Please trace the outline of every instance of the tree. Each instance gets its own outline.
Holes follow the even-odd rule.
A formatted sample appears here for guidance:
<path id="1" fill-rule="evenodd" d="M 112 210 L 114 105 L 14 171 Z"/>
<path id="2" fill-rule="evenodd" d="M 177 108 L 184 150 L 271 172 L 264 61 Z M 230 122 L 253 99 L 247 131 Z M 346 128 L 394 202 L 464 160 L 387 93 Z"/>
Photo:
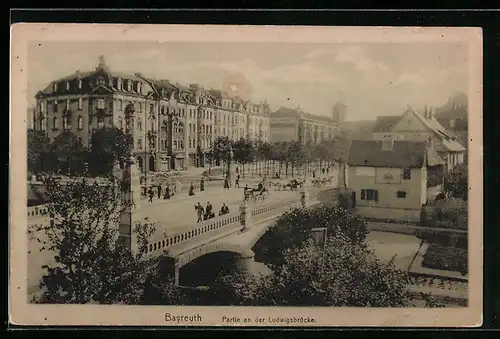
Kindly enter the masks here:
<path id="1" fill-rule="evenodd" d="M 67 174 L 71 174 L 73 166 L 77 172 L 81 172 L 84 170 L 83 165 L 87 157 L 87 150 L 79 139 L 70 131 L 65 131 L 57 136 L 54 141 L 50 145 L 50 152 L 55 155 L 57 160 L 59 169 L 64 170 Z"/>
<path id="2" fill-rule="evenodd" d="M 303 148 L 301 144 L 299 142 L 295 141 L 291 141 L 286 149 L 286 155 L 285 153 L 287 169 L 288 169 L 288 164 L 290 164 L 292 168 L 292 172 L 291 174 L 293 178 L 294 172 L 294 168 L 301 165 L 304 161 L 304 157 Z"/>
<path id="3" fill-rule="evenodd" d="M 234 143 L 234 158 L 238 163 L 242 164 L 243 179 L 245 176 L 245 164 L 252 162 L 253 145 L 252 141 L 248 139 L 242 138 L 239 139 L 239 140 Z"/>
<path id="4" fill-rule="evenodd" d="M 336 237 L 328 237 L 326 248 L 322 249 L 314 245 L 310 239 L 306 240 L 302 244 L 289 248 L 286 252 L 283 263 L 273 268 L 273 274 L 266 276 L 244 276 L 240 275 L 218 278 L 213 287 L 215 297 L 220 304 L 256 306 L 317 306 L 350 307 L 404 307 L 410 304 L 409 281 L 406 273 L 395 268 L 392 260 L 387 263 L 381 262 L 371 250 L 366 247 L 347 243 Z"/>
<path id="5" fill-rule="evenodd" d="M 122 182 L 110 176 L 108 184 L 103 186 L 96 183 L 90 183 L 87 178 L 80 178 L 64 183 L 51 175 L 43 179 L 50 202 L 47 206 L 48 214 L 52 220 L 50 224 L 33 226 L 30 232 L 41 245 L 41 253 L 46 251 L 55 254 L 53 263 L 42 267 L 45 271 L 40 284 L 42 295 L 37 301 L 41 303 L 61 303 L 80 304 L 91 303 L 110 304 L 115 303 L 138 304 L 144 296 L 145 283 L 149 276 L 156 274 L 158 262 L 161 258 L 155 259 L 145 259 L 144 254 L 148 243 L 148 239 L 155 231 L 155 225 L 147 222 L 137 222 L 133 227 L 137 235 L 139 250 L 133 253 L 119 241 L 118 227 L 119 223 L 119 209 L 127 206 L 120 206 Z"/>
<path id="6" fill-rule="evenodd" d="M 445 177 L 444 184 L 444 190 L 452 195 L 451 196 L 465 200 L 467 200 L 468 194 L 468 168 L 466 163 L 463 163 L 454 167 Z"/>
<path id="7" fill-rule="evenodd" d="M 115 127 L 110 127 L 96 130 L 92 136 L 91 141 L 91 148 L 89 156 L 89 163 L 91 172 L 95 175 L 105 175 L 111 172 L 113 165 L 117 162 L 124 163 L 130 155 L 133 147 L 133 136 L 130 134 L 126 134 L 121 130 Z"/>
<path id="8" fill-rule="evenodd" d="M 45 135 L 43 131 L 39 131 L 30 129 L 27 134 L 27 149 L 28 173 L 37 174 L 43 170 L 43 159 L 49 148 L 50 141 Z"/>
<path id="9" fill-rule="evenodd" d="M 348 210 L 338 206 L 329 205 L 316 205 L 307 209 L 297 208 L 285 213 L 279 217 L 274 224 L 255 245 L 256 252 L 262 255 L 269 263 L 277 265 L 282 264 L 285 258 L 286 251 L 293 246 L 298 246 L 311 236 L 311 228 L 325 227 L 330 235 L 337 235 L 346 242 L 357 245 L 362 245 L 364 242 L 368 233 L 366 222 L 360 217 Z"/>
<path id="10" fill-rule="evenodd" d="M 214 159 L 222 160 L 227 163 L 227 169 L 226 176 L 230 181 L 230 170 L 232 155 L 232 151 L 233 147 L 232 142 L 229 138 L 225 136 L 226 137 L 217 137 L 212 144 L 211 151 L 213 155 Z"/>

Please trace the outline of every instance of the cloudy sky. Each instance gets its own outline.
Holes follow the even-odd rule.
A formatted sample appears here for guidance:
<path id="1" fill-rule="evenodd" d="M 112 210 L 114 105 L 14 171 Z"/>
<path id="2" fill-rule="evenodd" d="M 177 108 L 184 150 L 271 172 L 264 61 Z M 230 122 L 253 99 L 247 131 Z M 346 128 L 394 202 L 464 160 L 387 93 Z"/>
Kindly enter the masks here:
<path id="1" fill-rule="evenodd" d="M 167 79 L 185 84 L 198 83 L 208 88 L 238 87 L 242 95 L 256 102 L 267 99 L 273 110 L 283 106 L 294 108 L 299 105 L 302 110 L 321 115 L 330 115 L 332 104 L 340 100 L 348 106 L 348 120 L 374 119 L 379 115 L 400 115 L 407 105 L 420 110 L 424 105 L 439 106 L 458 90 L 467 93 L 468 83 L 467 45 L 454 43 L 387 43 L 365 44 L 229 43 L 201 43 L 105 42 L 51 42 L 47 43 L 30 43 L 28 51 L 28 100 L 33 105 L 34 95 L 56 78 L 65 76 L 78 70 L 86 71 L 95 69 L 99 55 L 103 55 L 111 71 L 136 73 L 140 72 L 147 76 Z"/>

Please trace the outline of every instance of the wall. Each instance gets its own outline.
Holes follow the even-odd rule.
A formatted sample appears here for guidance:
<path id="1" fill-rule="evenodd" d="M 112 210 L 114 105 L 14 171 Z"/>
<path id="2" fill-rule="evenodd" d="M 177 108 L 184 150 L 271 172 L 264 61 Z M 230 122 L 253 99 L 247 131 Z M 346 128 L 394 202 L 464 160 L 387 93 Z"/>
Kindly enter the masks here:
<path id="1" fill-rule="evenodd" d="M 421 191 L 426 185 L 426 173 L 422 173 L 422 169 L 411 169 L 411 179 L 407 180 L 402 180 L 402 169 L 396 168 L 380 168 L 368 167 L 350 166 L 348 169 L 348 188 L 356 192 L 356 206 L 372 217 L 376 215 L 380 218 L 391 219 L 392 212 L 396 215 L 403 214 L 406 212 L 393 212 L 396 210 L 403 210 L 407 209 L 420 211 L 423 199 Z M 373 201 L 361 200 L 361 189 L 373 189 L 378 190 L 378 202 Z M 406 198 L 397 198 L 397 191 L 406 191 Z"/>
<path id="2" fill-rule="evenodd" d="M 271 118 L 270 127 L 270 138 L 271 142 L 276 142 L 298 140 L 298 119 L 282 118 Z"/>

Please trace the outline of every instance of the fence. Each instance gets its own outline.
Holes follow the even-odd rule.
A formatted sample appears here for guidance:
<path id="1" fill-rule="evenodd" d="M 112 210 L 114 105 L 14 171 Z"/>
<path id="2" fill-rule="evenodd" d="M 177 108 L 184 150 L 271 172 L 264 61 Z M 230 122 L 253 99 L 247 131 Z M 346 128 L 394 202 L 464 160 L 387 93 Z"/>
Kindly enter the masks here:
<path id="1" fill-rule="evenodd" d="M 40 205 L 28 207 L 27 210 L 27 217 L 30 218 L 28 217 L 46 216 L 48 210 L 46 204 L 42 205 Z"/>
<path id="2" fill-rule="evenodd" d="M 217 218 L 212 221 L 208 221 L 196 227 L 169 237 L 148 244 L 147 253 L 152 253 L 165 250 L 172 246 L 186 242 L 194 238 L 214 231 L 232 227 L 239 224 L 240 220 L 240 217 L 239 213 L 235 213 L 229 216 L 222 216 Z M 260 207 L 253 210 L 251 214 L 253 217 L 272 212 L 286 205 L 288 206 L 296 200 L 288 200 L 273 205 Z"/>

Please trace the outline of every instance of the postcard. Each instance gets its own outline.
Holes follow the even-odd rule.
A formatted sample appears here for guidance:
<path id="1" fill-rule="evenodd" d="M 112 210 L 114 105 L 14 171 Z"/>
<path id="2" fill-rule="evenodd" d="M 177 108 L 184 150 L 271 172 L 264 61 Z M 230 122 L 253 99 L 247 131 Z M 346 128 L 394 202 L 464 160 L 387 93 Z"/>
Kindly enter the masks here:
<path id="1" fill-rule="evenodd" d="M 482 159 L 482 32 L 480 28 L 420 27 L 354 27 L 77 24 L 19 23 L 11 27 L 10 251 L 9 270 L 10 323 L 26 325 L 247 326 L 294 327 L 336 326 L 471 327 L 482 325 L 483 164 Z"/>

